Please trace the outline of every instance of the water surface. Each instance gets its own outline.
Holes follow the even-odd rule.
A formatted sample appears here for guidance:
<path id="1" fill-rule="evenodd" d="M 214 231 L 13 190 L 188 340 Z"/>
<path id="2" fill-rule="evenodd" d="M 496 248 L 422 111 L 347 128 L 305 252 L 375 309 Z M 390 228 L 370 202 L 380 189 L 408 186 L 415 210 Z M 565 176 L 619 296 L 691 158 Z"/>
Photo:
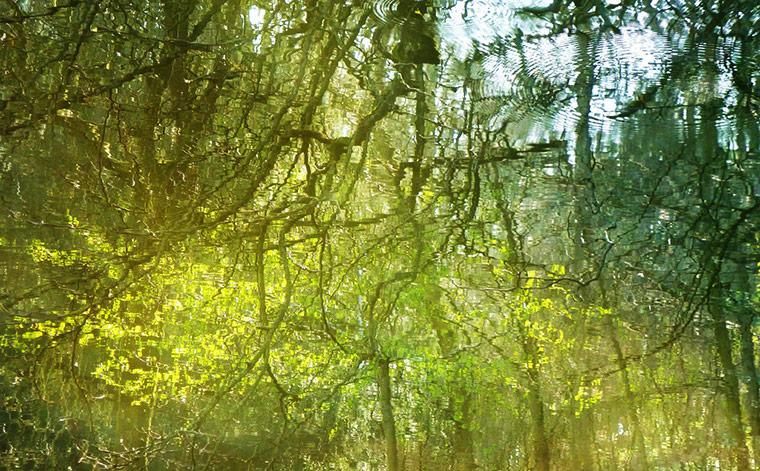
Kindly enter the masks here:
<path id="1" fill-rule="evenodd" d="M 275 2 L 172 0 L 147 4 L 117 0 L 109 2 L 9 2 L 0 6 L 0 395 L 0 469 L 437 470 L 751 470 L 760 462 L 760 385 L 757 372 L 760 158 L 758 119 L 758 8 L 746 1 L 700 3 L 619 1 L 539 3 L 484 1 Z"/>

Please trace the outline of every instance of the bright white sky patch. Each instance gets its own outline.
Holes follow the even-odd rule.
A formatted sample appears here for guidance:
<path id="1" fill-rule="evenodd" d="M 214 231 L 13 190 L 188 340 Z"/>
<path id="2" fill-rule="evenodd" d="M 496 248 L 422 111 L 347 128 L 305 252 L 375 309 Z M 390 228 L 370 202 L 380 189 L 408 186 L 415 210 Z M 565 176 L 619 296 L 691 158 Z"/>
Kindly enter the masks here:
<path id="1" fill-rule="evenodd" d="M 254 29 L 260 29 L 263 25 L 266 12 L 267 11 L 255 6 L 251 6 L 249 10 L 249 21 L 251 25 Z"/>

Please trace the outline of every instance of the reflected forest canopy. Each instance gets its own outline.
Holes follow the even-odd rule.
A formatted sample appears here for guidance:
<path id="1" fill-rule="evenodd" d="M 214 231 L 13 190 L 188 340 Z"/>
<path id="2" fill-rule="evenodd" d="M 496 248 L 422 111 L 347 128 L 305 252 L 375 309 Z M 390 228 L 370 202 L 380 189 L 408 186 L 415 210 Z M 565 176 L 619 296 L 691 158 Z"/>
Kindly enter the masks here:
<path id="1" fill-rule="evenodd" d="M 129 470 L 644 471 L 751 470 L 760 468 L 760 278 L 760 5 L 754 0 L 379 0 L 327 1 L 191 0 L 5 0 L 0 9 L 0 470 Z"/>

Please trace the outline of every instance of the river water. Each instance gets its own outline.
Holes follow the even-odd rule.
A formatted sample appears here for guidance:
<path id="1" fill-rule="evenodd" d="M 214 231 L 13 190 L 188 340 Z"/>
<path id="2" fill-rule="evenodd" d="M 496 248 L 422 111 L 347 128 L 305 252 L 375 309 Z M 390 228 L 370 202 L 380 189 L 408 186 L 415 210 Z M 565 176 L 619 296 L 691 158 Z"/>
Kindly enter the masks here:
<path id="1" fill-rule="evenodd" d="M 12 1 L 0 6 L 0 420 L 0 469 L 437 470 L 751 470 L 760 464 L 760 383 L 758 373 L 760 138 L 758 98 L 760 12 L 752 1 L 688 2 L 619 0 L 562 2 L 386 0 L 371 2 L 167 0 L 148 4 L 116 0 L 70 2 Z"/>

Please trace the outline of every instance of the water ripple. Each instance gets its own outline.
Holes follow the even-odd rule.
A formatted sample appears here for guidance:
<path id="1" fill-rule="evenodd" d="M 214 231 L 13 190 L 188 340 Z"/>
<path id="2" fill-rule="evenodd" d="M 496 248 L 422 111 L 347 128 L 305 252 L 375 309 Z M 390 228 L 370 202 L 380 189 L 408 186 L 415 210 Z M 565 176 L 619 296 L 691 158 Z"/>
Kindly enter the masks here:
<path id="1" fill-rule="evenodd" d="M 371 8 L 376 18 L 380 23 L 398 25 L 402 24 L 404 20 L 399 13 L 399 5 L 401 4 L 401 0 L 377 0 L 371 2 Z"/>

